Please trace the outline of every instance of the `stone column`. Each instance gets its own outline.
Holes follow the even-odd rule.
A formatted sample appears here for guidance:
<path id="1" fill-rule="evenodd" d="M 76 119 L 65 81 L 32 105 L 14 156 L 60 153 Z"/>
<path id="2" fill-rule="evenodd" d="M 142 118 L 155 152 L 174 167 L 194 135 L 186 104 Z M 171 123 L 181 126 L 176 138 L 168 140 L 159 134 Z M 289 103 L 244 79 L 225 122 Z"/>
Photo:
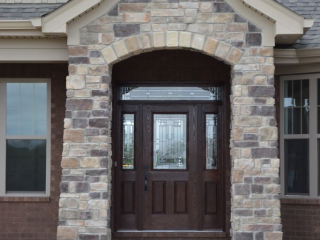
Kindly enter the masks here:
<path id="1" fill-rule="evenodd" d="M 61 186 L 61 192 L 58 234 L 58 239 L 105 240 L 110 238 L 110 224 L 111 162 L 112 151 L 111 150 L 111 119 L 112 115 L 111 106 L 112 97 L 110 79 L 107 65 L 95 67 L 87 65 L 89 62 L 89 56 L 96 56 L 101 54 L 97 51 L 89 51 L 89 47 L 83 46 L 69 47 L 70 60 L 69 75 L 67 78 L 67 96 L 64 138 L 64 146 L 62 163 L 63 171 Z"/>
<path id="2" fill-rule="evenodd" d="M 234 66 L 234 75 L 232 85 L 232 94 L 231 98 L 232 106 L 232 130 L 231 153 L 233 166 L 232 171 L 232 231 L 234 240 L 278 240 L 282 239 L 282 230 L 280 214 L 280 205 L 279 196 L 280 190 L 279 179 L 278 138 L 278 133 L 275 116 L 275 98 L 274 77 L 273 48 L 248 48 L 238 65 Z"/>

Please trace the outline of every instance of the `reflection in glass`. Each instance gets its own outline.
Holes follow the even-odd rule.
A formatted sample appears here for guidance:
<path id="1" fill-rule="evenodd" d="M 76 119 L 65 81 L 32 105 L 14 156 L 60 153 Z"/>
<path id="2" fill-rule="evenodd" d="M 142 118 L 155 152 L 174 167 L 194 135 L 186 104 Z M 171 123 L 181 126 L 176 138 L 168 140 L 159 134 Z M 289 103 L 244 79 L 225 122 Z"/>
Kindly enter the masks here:
<path id="1" fill-rule="evenodd" d="M 309 139 L 286 139 L 285 142 L 285 166 L 286 164 L 285 170 L 286 194 L 293 195 L 298 194 L 296 195 L 303 194 L 309 194 Z"/>
<path id="2" fill-rule="evenodd" d="M 121 87 L 120 92 L 121 100 L 202 100 L 206 101 L 221 100 L 221 88 L 219 87 L 160 87 Z"/>
<path id="3" fill-rule="evenodd" d="M 47 131 L 47 83 L 7 83 L 7 98 L 6 96 L 7 104 L 7 135 L 46 135 Z"/>
<path id="4" fill-rule="evenodd" d="M 186 115 L 178 114 L 154 114 L 154 153 L 153 151 L 154 158 L 154 163 L 153 165 L 154 169 L 187 169 L 186 160 L 187 120 Z"/>
<path id="5" fill-rule="evenodd" d="M 217 163 L 218 159 L 217 154 L 217 135 L 218 137 L 217 130 L 217 115 L 213 114 L 207 114 L 206 117 L 206 169 L 217 169 Z"/>
<path id="6" fill-rule="evenodd" d="M 7 140 L 6 151 L 7 149 L 6 164 L 6 192 L 19 192 L 23 191 L 38 192 L 44 192 L 46 183 L 46 140 Z"/>
<path id="7" fill-rule="evenodd" d="M 123 169 L 134 169 L 134 114 L 124 114 L 123 117 L 123 165 Z"/>
<path id="8" fill-rule="evenodd" d="M 291 80 L 289 81 L 285 81 L 284 92 L 284 120 L 285 122 L 284 126 L 285 134 L 309 134 L 309 80 Z"/>

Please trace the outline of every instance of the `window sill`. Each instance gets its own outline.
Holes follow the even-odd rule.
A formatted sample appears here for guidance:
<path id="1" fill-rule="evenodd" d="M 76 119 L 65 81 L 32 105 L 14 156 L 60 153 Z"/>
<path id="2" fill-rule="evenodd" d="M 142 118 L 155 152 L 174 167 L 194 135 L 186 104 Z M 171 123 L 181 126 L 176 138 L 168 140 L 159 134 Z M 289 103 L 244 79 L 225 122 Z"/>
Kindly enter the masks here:
<path id="1" fill-rule="evenodd" d="M 14 203 L 49 203 L 50 201 L 50 197 L 13 197 L 9 196 L 7 197 L 0 197 L 0 204 L 1 202 Z"/>
<path id="2" fill-rule="evenodd" d="M 280 199 L 282 205 L 283 204 L 288 204 L 305 205 L 320 205 L 320 199 L 309 199 L 303 198 L 305 199 L 299 198 L 301 199 L 297 198 L 293 199 L 286 198 L 282 198 L 284 199 Z"/>

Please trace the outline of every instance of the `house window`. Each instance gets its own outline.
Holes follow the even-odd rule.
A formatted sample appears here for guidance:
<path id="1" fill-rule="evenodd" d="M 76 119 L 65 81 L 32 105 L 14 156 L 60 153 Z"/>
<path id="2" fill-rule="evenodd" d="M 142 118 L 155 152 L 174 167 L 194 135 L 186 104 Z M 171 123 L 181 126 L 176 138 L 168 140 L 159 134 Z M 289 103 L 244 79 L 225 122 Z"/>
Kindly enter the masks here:
<path id="1" fill-rule="evenodd" d="M 41 79 L 0 79 L 0 196 L 29 196 L 49 196 L 50 190 L 50 125 L 50 104 L 51 100 L 50 91 L 50 80 Z"/>
<path id="2" fill-rule="evenodd" d="M 320 196 L 320 170 L 319 166 L 320 156 L 320 115 L 320 87 L 320 74 L 311 74 L 313 75 L 287 76 L 281 78 L 281 118 L 280 126 L 281 132 L 280 136 L 281 162 L 281 178 L 282 196 L 289 198 L 316 198 Z"/>

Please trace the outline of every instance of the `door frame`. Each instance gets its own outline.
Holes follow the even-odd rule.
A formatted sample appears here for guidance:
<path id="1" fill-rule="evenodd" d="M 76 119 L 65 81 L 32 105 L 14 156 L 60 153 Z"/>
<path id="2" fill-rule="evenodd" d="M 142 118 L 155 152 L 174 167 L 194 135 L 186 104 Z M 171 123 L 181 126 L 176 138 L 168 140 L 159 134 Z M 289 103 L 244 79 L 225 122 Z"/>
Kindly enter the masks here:
<path id="1" fill-rule="evenodd" d="M 231 229 L 231 197 L 230 190 L 231 186 L 230 177 L 231 172 L 230 149 L 229 145 L 230 139 L 230 116 L 231 112 L 230 103 L 230 81 L 226 81 L 217 83 L 199 82 L 177 82 L 171 83 L 159 82 L 155 82 L 123 81 L 117 81 L 113 78 L 113 98 L 112 105 L 113 109 L 112 132 L 112 142 L 116 144 L 118 135 L 115 130 L 119 128 L 118 123 L 118 115 L 119 95 L 118 90 L 120 86 L 174 86 L 189 87 L 193 86 L 202 87 L 200 86 L 213 87 L 218 86 L 222 87 L 222 103 L 220 109 L 224 121 L 220 121 L 223 123 L 222 129 L 223 133 L 222 136 L 224 157 L 222 162 L 222 174 L 221 179 L 223 188 L 222 191 L 224 204 L 223 205 L 223 231 L 215 232 L 210 231 L 210 232 L 203 231 L 200 237 L 196 232 L 184 231 L 162 232 L 157 232 L 157 238 L 154 238 L 154 232 L 143 231 L 131 232 L 124 232 L 120 234 L 115 232 L 115 196 L 116 188 L 115 181 L 112 181 L 111 212 L 111 223 L 112 239 L 121 239 L 144 238 L 148 239 L 174 238 L 175 240 L 187 238 L 212 239 L 216 238 L 219 239 L 231 239 L 228 229 Z M 112 159 L 113 163 L 117 157 L 117 152 L 115 147 L 112 147 L 112 152 L 113 156 Z M 116 173 L 115 165 L 112 164 L 112 179 L 115 179 Z M 181 103 L 187 103 L 188 101 L 181 101 Z M 200 101 L 207 104 L 208 102 L 204 101 Z M 132 100 L 131 104 L 135 104 Z M 118 163 L 118 167 L 120 167 L 120 163 Z M 194 103 L 196 101 L 190 101 Z M 179 235 L 175 234 L 179 232 Z"/>

